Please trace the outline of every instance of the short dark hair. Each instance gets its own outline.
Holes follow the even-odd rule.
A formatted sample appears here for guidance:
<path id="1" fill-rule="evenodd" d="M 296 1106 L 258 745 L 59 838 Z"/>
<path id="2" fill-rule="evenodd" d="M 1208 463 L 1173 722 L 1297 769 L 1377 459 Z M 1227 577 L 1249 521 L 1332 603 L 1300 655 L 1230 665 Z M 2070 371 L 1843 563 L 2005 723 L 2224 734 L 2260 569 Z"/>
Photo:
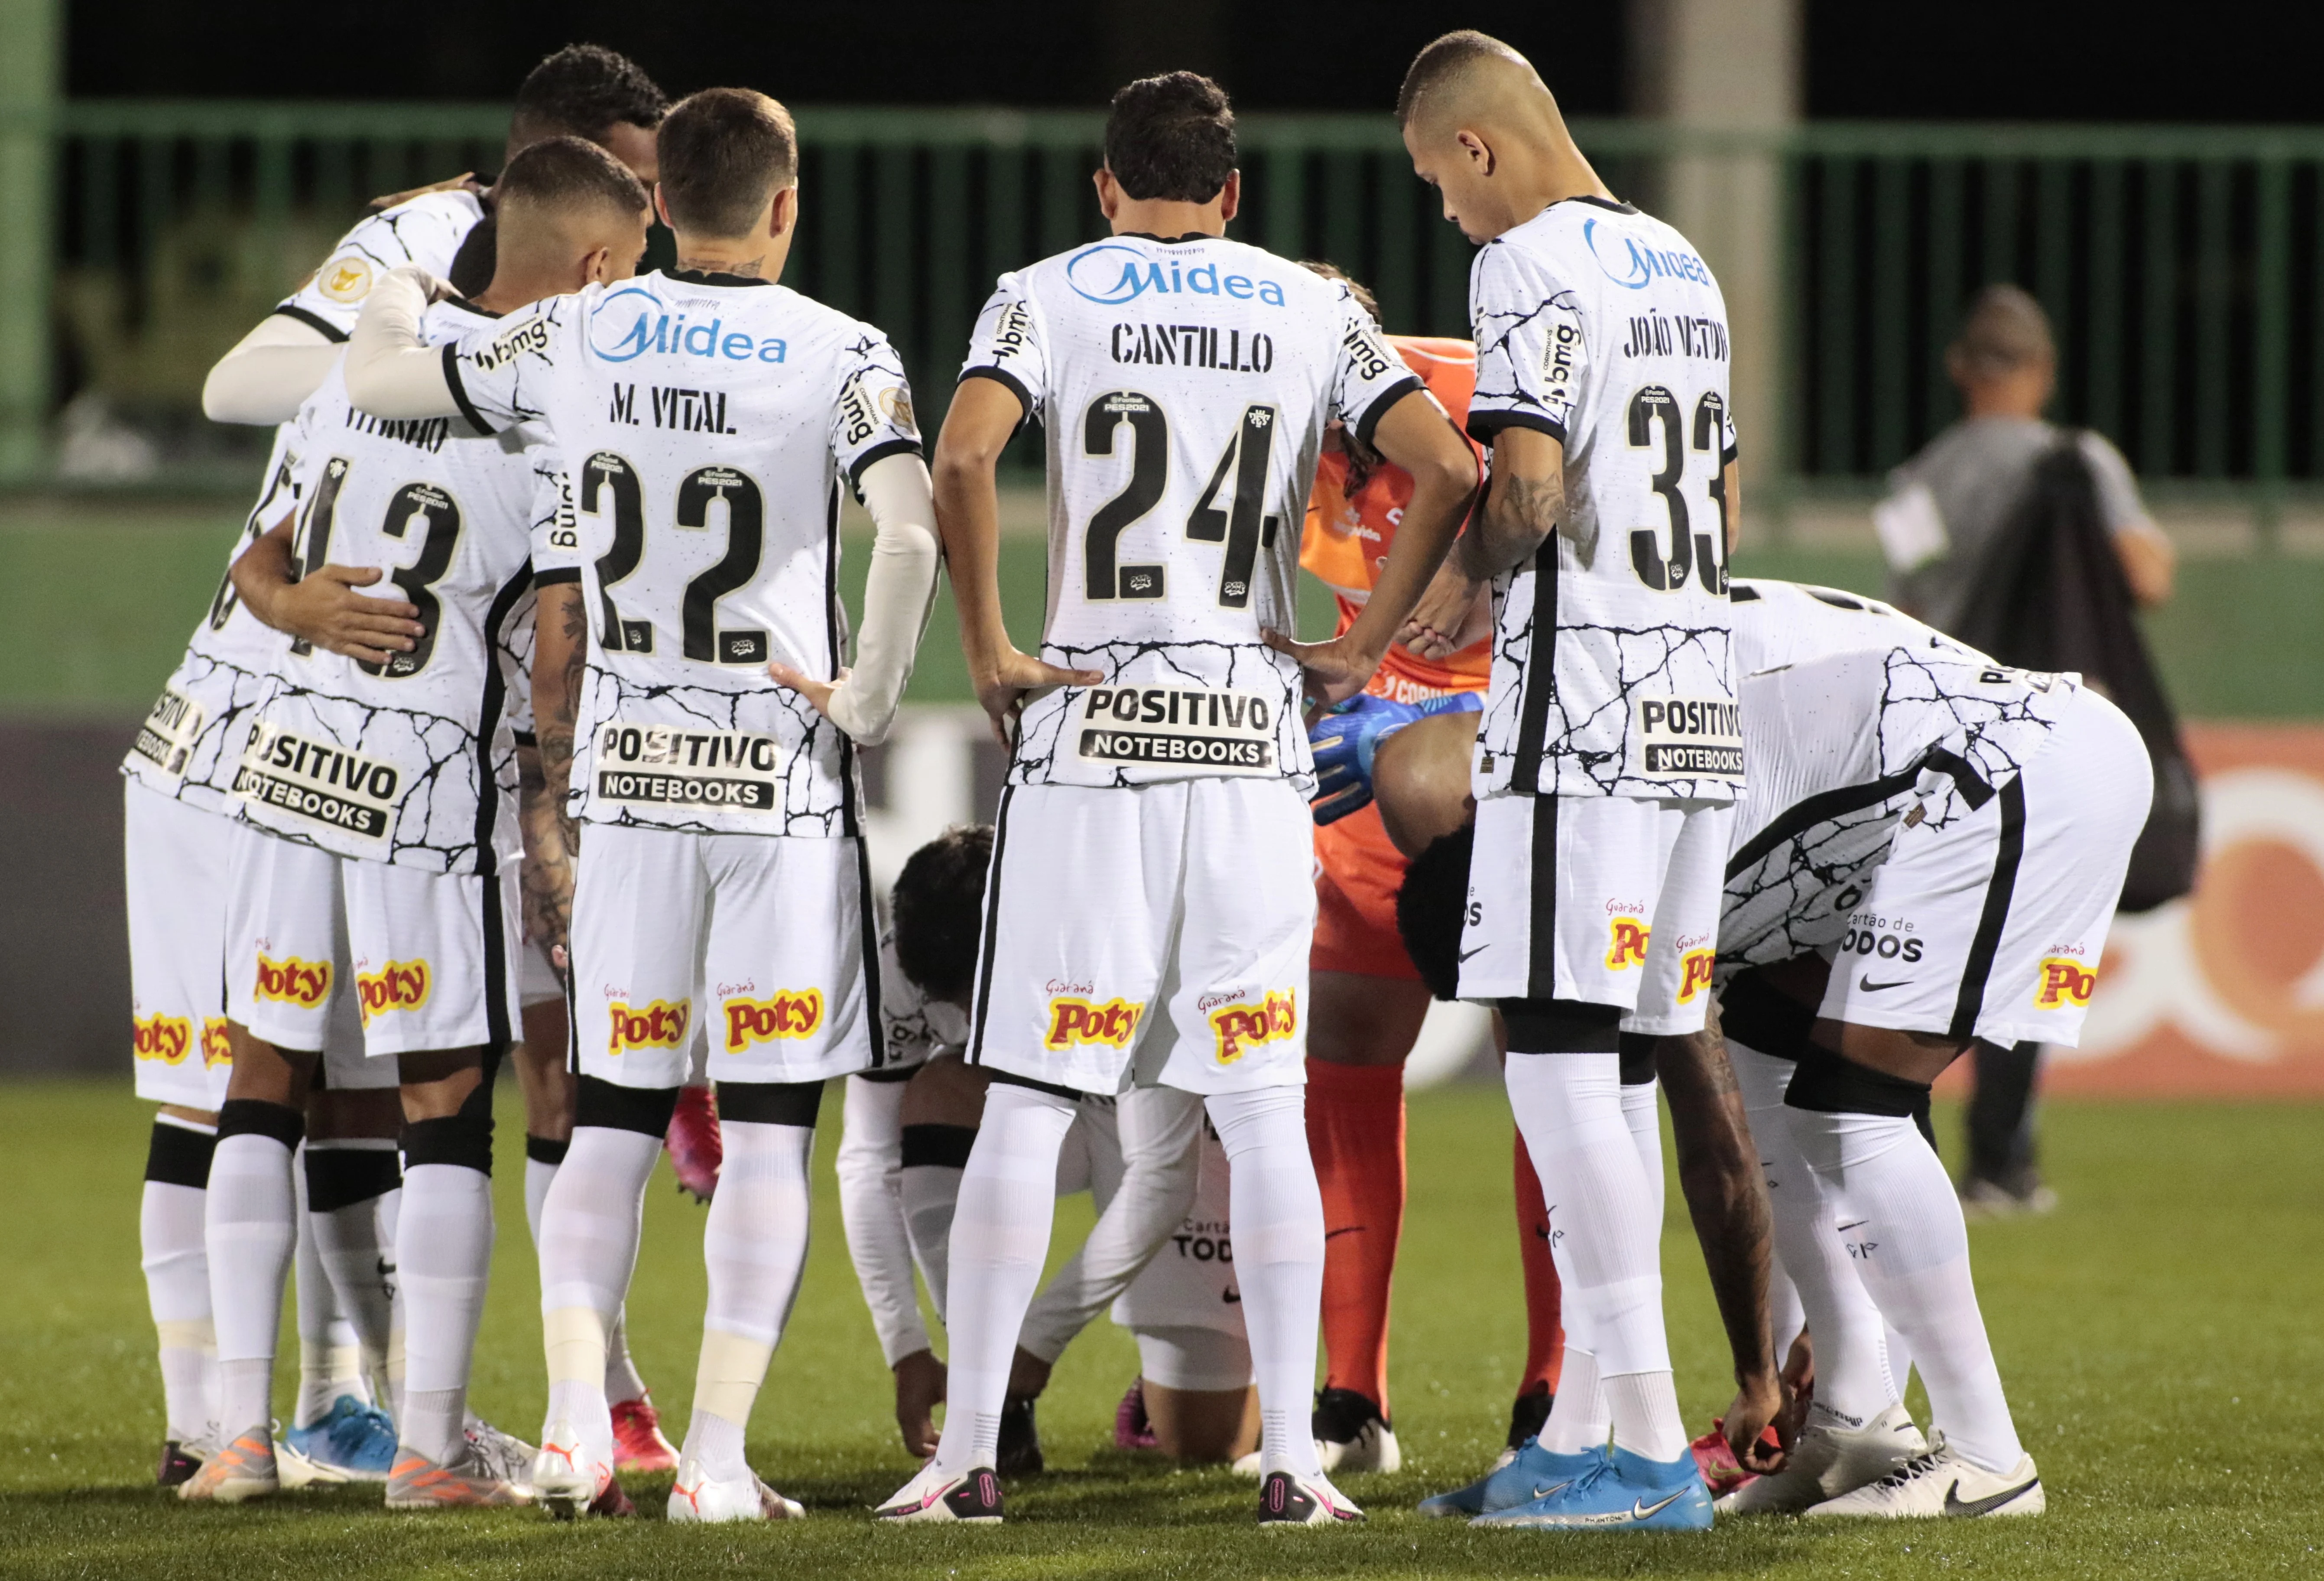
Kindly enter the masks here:
<path id="1" fill-rule="evenodd" d="M 551 135 L 571 134 L 593 141 L 603 139 L 615 123 L 628 123 L 650 130 L 659 125 L 669 107 L 666 95 L 649 76 L 626 56 L 595 44 L 570 44 L 542 60 L 525 78 L 517 94 L 512 121 L 512 143 L 529 143 Z"/>
<path id="2" fill-rule="evenodd" d="M 797 136 L 788 110 L 770 97 L 749 89 L 720 88 L 696 91 L 670 110 L 657 134 L 659 186 L 673 227 L 723 238 L 747 235 L 775 192 L 795 181 L 798 166 Z"/>
<path id="3" fill-rule="evenodd" d="M 1410 125 L 1423 97 L 1454 80 L 1482 59 L 1494 57 L 1522 61 L 1524 57 L 1512 47 L 1480 32 L 1463 29 L 1443 34 L 1422 48 L 1408 69 L 1397 95 L 1397 112 L 1399 127 Z"/>
<path id="4" fill-rule="evenodd" d="M 932 999 L 955 1001 L 966 998 L 973 978 L 981 938 L 982 904 L 994 835 L 991 825 L 955 826 L 913 853 L 900 871 L 891 894 L 891 915 L 897 958 L 906 976 Z"/>
<path id="5" fill-rule="evenodd" d="M 1435 839 L 1409 864 L 1396 900 L 1397 927 L 1406 953 L 1426 987 L 1436 999 L 1450 1001 L 1458 997 L 1460 953 L 1474 835 L 1473 820 Z"/>
<path id="6" fill-rule="evenodd" d="M 1233 116 L 1226 92 L 1209 78 L 1184 70 L 1135 80 L 1114 94 L 1104 134 L 1104 162 L 1124 192 L 1132 199 L 1206 202 L 1218 195 L 1237 166 L 1237 149 Z"/>
<path id="7" fill-rule="evenodd" d="M 1322 278 L 1344 284 L 1359 306 L 1363 309 L 1377 328 L 1385 328 L 1376 296 L 1368 287 L 1352 278 L 1333 263 L 1318 260 L 1300 260 L 1299 266 Z"/>
<path id="8" fill-rule="evenodd" d="M 512 205 L 536 204 L 564 210 L 598 202 L 629 215 L 649 210 L 651 202 L 645 188 L 635 175 L 602 147 L 576 136 L 560 135 L 529 144 L 511 159 L 494 186 L 495 201 L 503 214 Z"/>

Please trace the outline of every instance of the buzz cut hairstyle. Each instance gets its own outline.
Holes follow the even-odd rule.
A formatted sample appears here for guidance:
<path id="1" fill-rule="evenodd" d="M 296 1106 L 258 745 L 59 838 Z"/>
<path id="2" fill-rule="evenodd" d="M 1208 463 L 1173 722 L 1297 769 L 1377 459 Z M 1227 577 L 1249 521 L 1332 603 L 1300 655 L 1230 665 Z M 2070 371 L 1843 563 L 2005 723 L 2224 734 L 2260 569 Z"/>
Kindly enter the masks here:
<path id="1" fill-rule="evenodd" d="M 673 228 L 721 238 L 742 237 L 751 232 L 775 193 L 795 183 L 798 163 L 796 128 L 788 110 L 772 98 L 747 88 L 715 88 L 696 92 L 672 108 L 657 133 L 659 187 Z"/>
<path id="2" fill-rule="evenodd" d="M 1113 95 L 1103 138 L 1104 163 L 1125 194 L 1132 199 L 1205 203 L 1217 197 L 1236 169 L 1238 158 L 1234 116 L 1226 91 L 1208 77 L 1183 70 L 1131 81 Z"/>
<path id="3" fill-rule="evenodd" d="M 911 855 L 899 874 L 891 893 L 891 917 L 898 963 L 907 977 L 931 998 L 954 1002 L 966 997 L 973 980 L 981 939 L 984 892 L 994 837 L 991 825 L 954 826 Z"/>
<path id="4" fill-rule="evenodd" d="M 1424 985 L 1436 1000 L 1452 1001 L 1459 996 L 1460 950 L 1474 837 L 1472 820 L 1435 839 L 1409 864 L 1396 899 L 1396 920 L 1399 938 Z"/>
<path id="5" fill-rule="evenodd" d="M 516 97 L 512 121 L 512 139 L 527 143 L 552 135 L 569 134 L 593 141 L 603 140 L 616 124 L 628 123 L 650 131 L 659 126 L 669 108 L 668 97 L 650 76 L 625 56 L 595 43 L 570 44 L 540 60 L 525 78 Z"/>
<path id="6" fill-rule="evenodd" d="M 1461 79 L 1480 62 L 1489 56 L 1525 64 L 1525 57 L 1512 47 L 1476 30 L 1459 30 L 1441 36 L 1420 50 L 1406 72 L 1397 97 L 1397 113 L 1399 129 L 1408 127 L 1419 113 L 1423 100 Z"/>
<path id="7" fill-rule="evenodd" d="M 638 178 L 604 148 L 576 135 L 560 135 L 529 144 L 511 159 L 494 187 L 496 203 L 503 207 L 536 206 L 549 212 L 567 212 L 599 205 L 629 216 L 650 211 L 651 199 Z"/>
<path id="8" fill-rule="evenodd" d="M 2035 298 L 2015 283 L 1994 283 L 1982 288 L 1972 300 L 1959 337 L 1949 349 L 1949 359 L 1957 370 L 1973 378 L 2005 377 L 2032 364 L 2055 360 L 2055 343 L 2048 315 Z"/>

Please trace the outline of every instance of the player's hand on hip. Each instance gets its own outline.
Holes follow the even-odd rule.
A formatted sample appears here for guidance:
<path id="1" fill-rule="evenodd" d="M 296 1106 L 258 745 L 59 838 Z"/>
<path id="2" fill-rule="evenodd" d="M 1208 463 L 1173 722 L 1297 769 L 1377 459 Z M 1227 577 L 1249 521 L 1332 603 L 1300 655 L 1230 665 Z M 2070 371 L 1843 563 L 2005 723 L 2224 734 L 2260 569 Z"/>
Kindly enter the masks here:
<path id="1" fill-rule="evenodd" d="M 833 696 L 851 672 L 843 667 L 832 681 L 819 680 L 779 661 L 770 661 L 768 666 L 768 673 L 779 686 L 801 694 L 823 717 L 831 717 L 830 706 Z"/>
<path id="2" fill-rule="evenodd" d="M 1014 749 L 1016 728 L 1026 696 L 1032 692 L 1064 686 L 1096 686 L 1106 680 L 1103 670 L 1059 667 L 1010 647 L 990 664 L 989 672 L 977 674 L 974 683 L 978 699 L 991 722 L 996 737 L 1004 747 Z"/>
<path id="3" fill-rule="evenodd" d="M 1296 660 L 1301 667 L 1304 700 L 1310 713 L 1308 723 L 1312 727 L 1322 708 L 1344 700 L 1361 691 L 1378 667 L 1378 656 L 1364 653 L 1349 643 L 1345 634 L 1320 643 L 1302 643 L 1270 628 L 1260 633 L 1264 644 Z"/>
<path id="4" fill-rule="evenodd" d="M 326 565 L 283 590 L 275 606 L 282 630 L 327 651 L 367 663 L 384 664 L 395 655 L 412 652 L 425 631 L 416 606 L 399 598 L 375 597 L 355 590 L 379 582 L 384 574 L 378 569 Z"/>

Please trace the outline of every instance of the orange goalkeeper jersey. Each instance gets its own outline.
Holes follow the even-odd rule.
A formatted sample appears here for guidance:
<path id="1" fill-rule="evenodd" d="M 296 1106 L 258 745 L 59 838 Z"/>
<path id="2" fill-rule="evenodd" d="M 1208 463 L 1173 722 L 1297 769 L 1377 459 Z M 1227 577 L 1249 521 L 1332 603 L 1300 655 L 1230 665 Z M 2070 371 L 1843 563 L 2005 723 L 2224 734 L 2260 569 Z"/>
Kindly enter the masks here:
<path id="1" fill-rule="evenodd" d="M 1322 455 L 1305 519 L 1300 564 L 1332 588 L 1338 601 L 1338 632 L 1346 632 L 1370 595 L 1414 488 L 1411 475 L 1384 460 L 1351 499 L 1345 490 L 1349 458 L 1342 450 Z M 1402 701 L 1420 701 L 1452 692 L 1486 690 L 1490 673 L 1490 637 L 1439 661 L 1425 660 L 1393 643 L 1368 690 Z M 1425 383 L 1459 427 L 1463 424 L 1475 383 L 1476 361 L 1473 345 L 1462 339 L 1389 336 L 1389 343 Z"/>

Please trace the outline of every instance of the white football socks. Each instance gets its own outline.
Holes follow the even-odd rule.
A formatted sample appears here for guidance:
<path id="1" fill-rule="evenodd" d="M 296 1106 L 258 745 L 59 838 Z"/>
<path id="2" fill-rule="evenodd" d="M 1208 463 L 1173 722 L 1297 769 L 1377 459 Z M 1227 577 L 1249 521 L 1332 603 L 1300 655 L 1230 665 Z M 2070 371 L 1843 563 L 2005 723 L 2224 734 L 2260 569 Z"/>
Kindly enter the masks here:
<path id="1" fill-rule="evenodd" d="M 1581 1314 L 1601 1380 L 1616 1447 L 1660 1463 L 1684 1454 L 1688 1440 L 1674 1394 L 1666 1385 L 1619 1382 L 1630 1374 L 1671 1373 L 1663 1315 L 1657 1220 L 1639 1145 L 1625 1118 L 1618 1057 L 1614 1052 L 1510 1053 L 1504 1070 L 1511 1104 L 1559 1230 L 1553 1244 L 1567 1312 Z"/>
<path id="2" fill-rule="evenodd" d="M 219 1431 L 226 1438 L 270 1426 L 272 1375 L 285 1281 L 293 1258 L 299 1216 L 291 1149 L 272 1136 L 243 1132 L 223 1137 L 217 1142 L 207 1197 L 206 1240 L 219 1369 Z"/>
<path id="3" fill-rule="evenodd" d="M 548 1421 L 569 1423 L 604 1441 L 611 1438 L 610 1403 L 605 1393 L 607 1340 L 632 1275 L 640 1236 L 644 1193 L 662 1146 L 661 1138 L 614 1126 L 576 1126 L 567 1154 L 544 1198 L 538 1236 L 549 1391 Z"/>
<path id="4" fill-rule="evenodd" d="M 723 1115 L 720 1125 L 724 1149 L 717 1191 L 708 1209 L 704 1241 L 708 1291 L 696 1387 L 684 1451 L 715 1478 L 744 1476 L 743 1432 L 767 1366 L 796 1302 L 808 1247 L 810 1223 L 810 1165 L 815 1134 L 812 1126 L 743 1122 Z"/>
<path id="5" fill-rule="evenodd" d="M 914 1164 L 899 1170 L 898 1189 L 913 1259 L 918 1264 L 939 1320 L 948 1323 L 949 1251 L 964 1170 L 938 1164 Z"/>
<path id="6" fill-rule="evenodd" d="M 143 1183 L 140 1216 L 142 1262 L 151 1313 L 155 1326 L 164 1395 L 167 1438 L 183 1443 L 201 1438 L 210 1431 L 217 1408 L 217 1355 L 205 1234 L 206 1189 L 148 1180 Z"/>
<path id="7" fill-rule="evenodd" d="M 1813 1340 L 1815 1382 L 1811 1419 L 1836 1427 L 1860 1429 L 1896 1401 L 1886 1363 L 1881 1310 L 1868 1293 L 1835 1226 L 1833 1205 L 1800 1151 L 1783 1096 L 1796 1068 L 1793 1062 L 1760 1053 L 1729 1039 L 1728 1046 L 1767 1185 L 1775 1254 L 1792 1284 Z M 1779 1352 L 1788 1347 L 1780 1326 L 1776 1334 Z"/>
<path id="8" fill-rule="evenodd" d="M 1192 1210 L 1201 1155 L 1196 1144 L 1203 1111 L 1202 1097 L 1173 1087 L 1134 1088 L 1118 1097 L 1114 1108 L 1123 1171 L 1110 1192 L 1102 1179 L 1093 1185 L 1101 1212 L 1084 1244 L 1040 1291 L 1028 1310 L 1019 1344 L 1032 1354 L 1054 1364 L 1075 1336 L 1127 1290 Z"/>
<path id="9" fill-rule="evenodd" d="M 1204 1103 L 1231 1166 L 1230 1207 L 1237 1281 L 1261 1411 L 1261 1475 L 1285 1470 L 1306 1479 L 1322 1475 L 1310 1419 L 1324 1259 L 1324 1217 L 1305 1127 L 1304 1086 L 1286 1086 L 1208 1096 Z"/>
<path id="10" fill-rule="evenodd" d="M 290 1426 L 309 1428 L 329 1412 L 341 1394 L 368 1403 L 368 1391 L 363 1377 L 362 1353 L 355 1328 L 342 1316 L 336 1292 L 317 1249 L 312 1214 L 307 1212 L 304 1179 L 294 1175 L 300 1202 L 294 1256 L 295 1299 L 300 1341 L 300 1381 Z"/>
<path id="11" fill-rule="evenodd" d="M 1551 1411 L 1537 1438 L 1544 1451 L 1559 1454 L 1575 1454 L 1605 1447 L 1611 1429 L 1594 1354 L 1579 1343 L 1582 1336 L 1574 1326 L 1576 1315 L 1570 1310 L 1564 1312 L 1566 1341 L 1558 1384 L 1554 1394 Z"/>
<path id="12" fill-rule="evenodd" d="M 1933 1426 L 1955 1450 L 1977 1465 L 1997 1474 L 2014 1470 L 2022 1454 L 1975 1293 L 1965 1225 L 1957 1197 L 1941 1162 L 1908 1116 L 1829 1114 L 1790 1106 L 1786 1111 L 1793 1136 L 1837 1212 L 1840 1232 L 1871 1299 L 1910 1345 L 1928 1392 Z"/>
<path id="13" fill-rule="evenodd" d="M 901 1112 L 907 1083 L 899 1081 L 872 1081 L 857 1075 L 845 1081 L 844 1130 L 835 1158 L 840 1211 L 848 1250 L 887 1364 L 892 1368 L 903 1356 L 931 1348 L 920 1313 L 914 1275 L 914 1251 L 901 1197 Z"/>
<path id="14" fill-rule="evenodd" d="M 1018 1338 L 1043 1269 L 1052 1233 L 1058 1153 L 1079 1107 L 1073 1100 L 1006 1081 L 995 1081 L 988 1090 L 979 1134 L 962 1176 L 949 1246 L 947 1414 L 933 1467 L 940 1475 L 956 1475 L 994 1464 L 1001 1416 Z"/>
<path id="15" fill-rule="evenodd" d="M 494 1234 L 490 1178 L 479 1170 L 455 1164 L 419 1164 L 406 1171 L 396 1259 L 406 1305 L 405 1354 L 405 1414 L 398 1422 L 400 1442 L 440 1465 L 456 1460 L 464 1447 L 465 1403 L 475 1341 L 483 1313 Z"/>
<path id="16" fill-rule="evenodd" d="M 1659 1122 L 1659 1080 L 1621 1086 L 1622 1116 L 1637 1151 L 1641 1169 L 1648 1182 L 1648 1201 L 1658 1237 L 1663 1224 L 1666 1202 L 1666 1186 Z"/>
<path id="17" fill-rule="evenodd" d="M 607 1335 L 605 1391 L 608 1401 L 614 1403 L 644 1399 L 649 1392 L 630 1355 L 622 1308 L 617 1310 Z M 541 1219 L 549 1191 L 562 1164 L 562 1156 L 556 1162 L 531 1156 L 529 1151 L 525 1177 L 525 1207 L 528 1230 L 538 1265 L 541 1242 Z"/>

